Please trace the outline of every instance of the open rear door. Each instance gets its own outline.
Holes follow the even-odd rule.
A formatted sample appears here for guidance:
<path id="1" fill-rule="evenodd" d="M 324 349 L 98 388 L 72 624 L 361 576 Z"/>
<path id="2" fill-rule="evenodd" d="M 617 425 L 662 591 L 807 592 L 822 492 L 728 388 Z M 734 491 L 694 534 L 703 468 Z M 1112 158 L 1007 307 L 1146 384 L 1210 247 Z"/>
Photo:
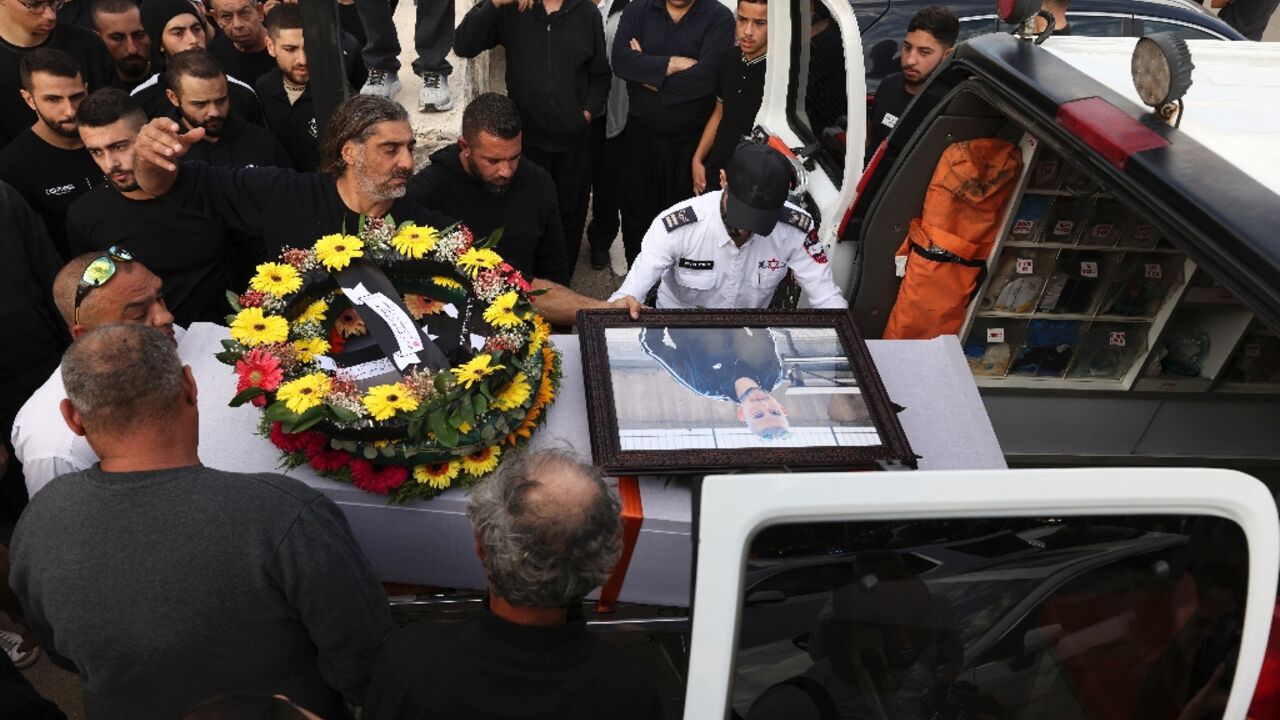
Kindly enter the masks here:
<path id="1" fill-rule="evenodd" d="M 1245 718 L 1261 665 L 1275 606 L 1280 535 L 1274 498 L 1257 480 L 1231 471 L 1190 469 L 1093 469 L 949 472 L 743 475 L 707 477 L 702 487 L 691 653 L 684 718 L 1102 718 L 1177 717 L 1189 709 L 1198 717 Z"/>
<path id="2" fill-rule="evenodd" d="M 808 172 L 807 192 L 822 241 L 827 244 L 836 283 L 847 292 L 852 280 L 853 245 L 835 243 L 839 225 L 853 199 L 863 164 L 866 112 L 866 87 L 861 39 L 854 7 L 865 10 L 869 18 L 877 17 L 876 3 L 841 0 L 769 0 L 769 43 L 766 81 L 758 123 L 789 148 L 803 148 Z"/>

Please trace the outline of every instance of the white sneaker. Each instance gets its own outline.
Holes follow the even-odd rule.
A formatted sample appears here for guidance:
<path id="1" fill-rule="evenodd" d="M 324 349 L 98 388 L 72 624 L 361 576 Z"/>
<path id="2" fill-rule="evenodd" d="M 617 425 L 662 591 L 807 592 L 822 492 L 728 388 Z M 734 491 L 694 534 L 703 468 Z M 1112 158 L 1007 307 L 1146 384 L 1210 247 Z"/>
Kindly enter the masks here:
<path id="1" fill-rule="evenodd" d="M 430 72 L 422 72 L 423 85 L 419 97 L 418 108 L 420 112 L 442 112 L 450 110 L 453 106 L 450 88 L 448 82 L 448 76 Z"/>
<path id="2" fill-rule="evenodd" d="M 367 81 L 361 89 L 359 94 L 378 96 L 393 99 L 402 87 L 396 72 L 374 69 L 369 69 Z"/>
<path id="3" fill-rule="evenodd" d="M 40 649 L 38 645 L 26 651 L 19 650 L 24 639 L 18 634 L 10 631 L 0 631 L 0 650 L 3 650 L 18 669 L 23 669 L 29 667 L 36 662 L 40 655 Z"/>

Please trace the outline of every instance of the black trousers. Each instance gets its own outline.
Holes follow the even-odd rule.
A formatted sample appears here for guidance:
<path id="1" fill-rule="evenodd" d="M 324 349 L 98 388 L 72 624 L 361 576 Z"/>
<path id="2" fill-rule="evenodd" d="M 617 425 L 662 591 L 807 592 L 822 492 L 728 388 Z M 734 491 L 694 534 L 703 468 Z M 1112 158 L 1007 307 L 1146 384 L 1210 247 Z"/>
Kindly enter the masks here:
<path id="1" fill-rule="evenodd" d="M 608 251 L 618 234 L 620 227 L 620 192 L 621 188 L 623 140 L 621 135 L 611 139 L 606 138 L 607 118 L 603 116 L 593 120 L 591 131 L 592 157 L 591 210 L 592 219 L 587 229 L 587 238 L 592 251 Z"/>
<path id="2" fill-rule="evenodd" d="M 417 57 L 412 64 L 413 73 L 431 72 L 448 76 L 453 68 L 446 59 L 454 40 L 454 3 L 449 0 L 418 0 L 415 7 L 416 15 L 414 41 Z M 401 46 L 393 19 L 393 14 L 397 3 L 386 0 L 356 0 L 356 7 L 368 38 L 362 54 L 365 65 L 370 69 L 396 72 L 400 69 L 399 56 Z"/>
<path id="3" fill-rule="evenodd" d="M 626 169 L 622 182 L 621 195 L 621 223 L 627 263 L 631 265 L 640 252 L 643 237 L 652 221 L 665 209 L 692 196 L 691 162 L 699 139 L 697 135 L 674 139 L 660 137 L 648 132 L 632 121 L 623 133 L 623 165 Z"/>
<path id="4" fill-rule="evenodd" d="M 560 217 L 565 239 L 567 271 L 570 278 L 575 270 L 585 227 L 591 187 L 591 142 L 583 141 L 577 146 L 561 152 L 548 152 L 526 145 L 522 151 L 525 158 L 535 162 L 549 172 L 556 183 Z"/>

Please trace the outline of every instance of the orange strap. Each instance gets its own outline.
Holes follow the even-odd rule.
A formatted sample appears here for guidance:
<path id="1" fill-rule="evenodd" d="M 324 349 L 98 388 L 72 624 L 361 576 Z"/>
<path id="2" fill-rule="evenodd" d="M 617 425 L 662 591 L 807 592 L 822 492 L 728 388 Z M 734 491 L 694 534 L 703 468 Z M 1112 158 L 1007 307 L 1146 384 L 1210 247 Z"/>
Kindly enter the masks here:
<path id="1" fill-rule="evenodd" d="M 636 476 L 621 476 L 618 487 L 622 507 L 621 511 L 623 544 L 621 553 L 612 574 L 603 587 L 596 608 L 597 613 L 611 613 L 620 593 L 639 534 L 643 519 L 643 510 L 638 480 Z"/>

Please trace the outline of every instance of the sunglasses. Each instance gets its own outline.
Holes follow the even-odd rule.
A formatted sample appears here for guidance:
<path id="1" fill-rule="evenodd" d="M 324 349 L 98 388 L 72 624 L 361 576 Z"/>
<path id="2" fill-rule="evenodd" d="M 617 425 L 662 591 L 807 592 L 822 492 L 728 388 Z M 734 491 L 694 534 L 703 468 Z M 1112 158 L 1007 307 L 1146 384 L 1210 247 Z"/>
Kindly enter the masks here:
<path id="1" fill-rule="evenodd" d="M 117 271 L 116 262 L 129 262 L 134 260 L 133 255 L 127 250 L 121 247 L 112 245 L 105 254 L 93 260 L 86 268 L 78 284 L 74 302 L 73 324 L 78 325 L 78 312 L 82 303 L 91 290 L 104 285 L 113 278 Z"/>

